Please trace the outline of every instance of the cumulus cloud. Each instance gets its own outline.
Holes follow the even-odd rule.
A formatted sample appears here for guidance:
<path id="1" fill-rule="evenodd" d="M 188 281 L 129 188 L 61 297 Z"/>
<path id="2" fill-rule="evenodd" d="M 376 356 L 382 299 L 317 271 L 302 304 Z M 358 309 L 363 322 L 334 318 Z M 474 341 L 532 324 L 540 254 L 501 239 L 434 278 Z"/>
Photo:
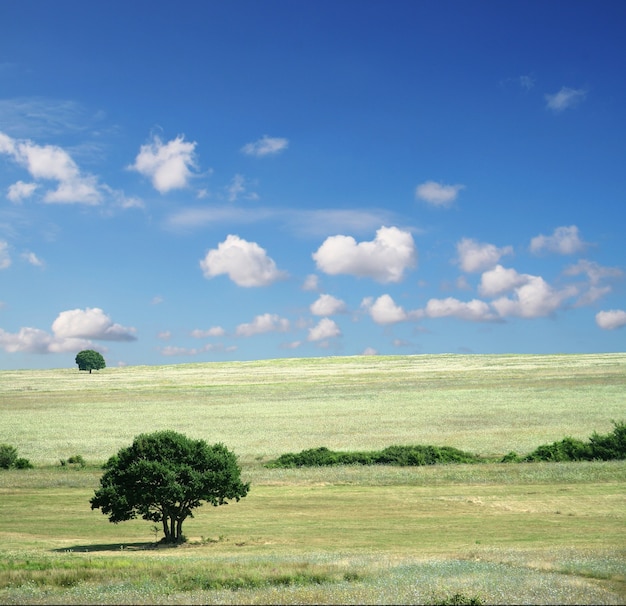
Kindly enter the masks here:
<path id="1" fill-rule="evenodd" d="M 76 338 L 65 338 L 56 336 L 39 329 L 28 327 L 23 327 L 16 333 L 9 333 L 0 328 L 0 345 L 6 352 L 11 353 L 19 352 L 41 354 L 75 352 L 88 348 L 93 348 L 92 344 L 89 340 Z"/>
<path id="2" fill-rule="evenodd" d="M 407 312 L 400 306 L 395 303 L 391 296 L 387 294 L 383 294 L 374 301 L 370 296 L 362 300 L 361 307 L 367 311 L 374 322 L 383 325 L 396 323 L 405 321 L 411 318 L 417 318 L 420 314 L 417 312 Z"/>
<path id="3" fill-rule="evenodd" d="M 102 197 L 96 176 L 82 174 L 77 164 L 65 150 L 55 145 L 48 145 L 40 146 L 29 140 L 15 140 L 4 133 L 0 133 L 0 152 L 9 155 L 16 163 L 25 168 L 35 180 L 57 181 L 56 189 L 47 190 L 43 198 L 44 202 L 55 203 L 78 203 L 94 205 L 101 203 Z M 8 198 L 15 203 L 33 194 L 38 184 L 19 181 L 8 188 Z"/>
<path id="4" fill-rule="evenodd" d="M 328 318 L 322 318 L 317 325 L 309 329 L 307 341 L 321 341 L 327 339 L 336 337 L 341 335 L 341 331 L 338 325 L 332 320 Z"/>
<path id="5" fill-rule="evenodd" d="M 286 272 L 278 270 L 274 261 L 268 256 L 266 251 L 254 242 L 249 242 L 235 235 L 228 235 L 225 241 L 219 244 L 217 249 L 209 250 L 204 259 L 200 260 L 200 265 L 206 278 L 211 278 L 226 273 L 232 281 L 243 287 L 252 287 L 265 286 L 286 277 Z"/>
<path id="6" fill-rule="evenodd" d="M 521 286 L 527 283 L 531 277 L 525 274 L 520 274 L 514 269 L 510 268 L 508 269 L 499 264 L 494 269 L 487 271 L 482 274 L 481 281 L 479 288 L 481 295 L 489 297 L 494 297 L 510 291 L 517 287 Z"/>
<path id="7" fill-rule="evenodd" d="M 547 108 L 552 110 L 557 113 L 576 105 L 584 99 L 586 95 L 586 91 L 583 89 L 574 89 L 563 86 L 557 93 L 545 95 L 546 103 Z"/>
<path id="8" fill-rule="evenodd" d="M 499 248 L 492 244 L 482 243 L 470 238 L 464 238 L 457 243 L 458 261 L 463 271 L 470 272 L 477 272 L 492 268 L 497 264 L 502 256 L 512 254 L 513 250 L 512 246 L 507 246 Z"/>
<path id="9" fill-rule="evenodd" d="M 345 312 L 347 308 L 345 302 L 328 294 L 321 294 L 317 300 L 310 306 L 310 310 L 313 315 L 322 316 L 328 316 Z"/>
<path id="10" fill-rule="evenodd" d="M 312 256 L 320 270 L 331 275 L 348 274 L 360 277 L 368 277 L 383 283 L 402 281 L 404 271 L 416 265 L 417 253 L 411 233 L 395 227 L 386 227 L 382 226 L 376 233 L 374 241 L 357 243 L 351 236 L 338 235 L 327 238 L 317 251 Z"/>
<path id="11" fill-rule="evenodd" d="M 493 301 L 492 305 L 502 317 L 511 316 L 526 318 L 532 318 L 548 316 L 561 307 L 565 300 L 577 294 L 578 289 L 572 286 L 559 290 L 553 288 L 540 276 L 527 275 L 525 283 L 516 288 L 512 297 L 502 297 Z"/>
<path id="12" fill-rule="evenodd" d="M 189 180 L 193 175 L 192 168 L 196 168 L 195 154 L 196 142 L 186 142 L 184 136 L 180 135 L 164 144 L 156 134 L 150 143 L 142 145 L 133 165 L 128 168 L 138 172 L 151 180 L 153 187 L 162 194 L 166 193 L 174 189 L 181 189 L 187 187 Z"/>
<path id="13" fill-rule="evenodd" d="M 65 339 L 78 338 L 118 341 L 131 341 L 136 340 L 136 329 L 131 327 L 125 327 L 112 321 L 100 308 L 88 308 L 84 309 L 77 309 L 61 312 L 52 325 L 53 332 L 56 337 Z"/>
<path id="14" fill-rule="evenodd" d="M 136 339 L 134 328 L 125 327 L 114 323 L 100 308 L 88 308 L 84 310 L 78 309 L 61 312 L 52 324 L 52 334 L 40 329 L 29 327 L 23 327 L 16 333 L 10 333 L 0 329 L 0 347 L 9 353 L 20 352 L 42 354 L 76 352 L 82 349 L 96 348 L 91 340 L 120 341 L 131 341 Z"/>
<path id="15" fill-rule="evenodd" d="M 601 311 L 597 313 L 595 317 L 597 325 L 604 330 L 613 330 L 626 325 L 626 311 L 622 310 L 610 310 L 606 311 Z"/>
<path id="16" fill-rule="evenodd" d="M 427 304 L 424 311 L 426 316 L 430 318 L 455 317 L 459 319 L 477 322 L 484 321 L 493 321 L 497 317 L 486 302 L 476 299 L 472 300 L 468 302 L 464 302 L 452 297 L 443 299 L 430 299 Z"/>
<path id="17" fill-rule="evenodd" d="M 245 154 L 257 157 L 261 157 L 278 154 L 288 147 L 288 141 L 286 138 L 270 137 L 266 135 L 254 142 L 248 143 L 242 147 L 241 151 Z"/>
<path id="18" fill-rule="evenodd" d="M 446 185 L 432 181 L 428 181 L 417 186 L 415 193 L 416 197 L 422 200 L 433 206 L 445 208 L 451 206 L 456 199 L 459 193 L 465 186 L 460 184 L 452 185 Z"/>
<path id="19" fill-rule="evenodd" d="M 580 239 L 578 227 L 574 225 L 570 226 L 562 226 L 555 229 L 552 235 L 548 236 L 541 234 L 531 239 L 530 249 L 535 255 L 544 252 L 551 252 L 563 255 L 568 255 L 577 253 L 585 249 L 588 245 Z"/>
<path id="20" fill-rule="evenodd" d="M 251 323 L 244 323 L 237 326 L 236 331 L 237 336 L 249 337 L 254 335 L 267 333 L 270 332 L 285 332 L 289 330 L 290 326 L 289 320 L 280 317 L 276 314 L 272 314 L 266 313 L 255 317 Z"/>
<path id="21" fill-rule="evenodd" d="M 35 183 L 26 183 L 20 180 L 8 187 L 7 198 L 8 200 L 14 203 L 19 203 L 23 200 L 32 196 L 38 185 Z"/>

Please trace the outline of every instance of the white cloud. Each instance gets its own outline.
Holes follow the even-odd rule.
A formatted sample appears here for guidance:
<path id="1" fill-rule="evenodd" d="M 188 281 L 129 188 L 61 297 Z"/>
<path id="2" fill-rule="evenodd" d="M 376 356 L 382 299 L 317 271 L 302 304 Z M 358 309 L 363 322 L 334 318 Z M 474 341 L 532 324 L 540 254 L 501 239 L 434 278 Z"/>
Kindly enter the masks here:
<path id="1" fill-rule="evenodd" d="M 503 255 L 513 254 L 513 250 L 512 246 L 507 246 L 499 248 L 492 244 L 482 243 L 470 238 L 464 238 L 457 243 L 458 261 L 463 271 L 470 272 L 476 272 L 485 270 L 494 267 Z"/>
<path id="2" fill-rule="evenodd" d="M 456 199 L 460 190 L 464 189 L 465 186 L 460 184 L 452 185 L 446 185 L 432 181 L 428 181 L 417 186 L 415 193 L 416 197 L 425 201 L 432 206 L 441 207 L 449 207 Z"/>
<path id="3" fill-rule="evenodd" d="M 405 321 L 411 318 L 416 318 L 420 315 L 416 312 L 407 312 L 400 306 L 395 303 L 390 295 L 386 294 L 379 296 L 374 302 L 370 296 L 362 300 L 361 307 L 367 310 L 373 321 L 379 324 L 390 324 Z"/>
<path id="4" fill-rule="evenodd" d="M 564 272 L 564 275 L 571 276 L 576 276 L 584 273 L 588 279 L 588 284 L 575 305 L 578 307 L 592 304 L 612 291 L 612 286 L 608 284 L 601 284 L 605 280 L 609 280 L 623 277 L 623 271 L 618 268 L 602 266 L 595 262 L 589 261 L 585 259 L 581 259 L 577 264 L 569 266 Z"/>
<path id="5" fill-rule="evenodd" d="M 21 255 L 22 258 L 30 264 L 37 267 L 44 267 L 45 263 L 33 252 L 26 252 Z"/>
<path id="6" fill-rule="evenodd" d="M 9 252 L 9 244 L 5 241 L 0 241 L 0 270 L 9 268 L 12 261 Z"/>
<path id="7" fill-rule="evenodd" d="M 340 336 L 341 332 L 338 325 L 332 320 L 328 318 L 322 318 L 317 325 L 309 329 L 308 337 L 308 341 L 319 341 Z"/>
<path id="8" fill-rule="evenodd" d="M 601 328 L 607 330 L 613 330 L 626 325 L 626 311 L 622 310 L 610 310 L 608 311 L 601 311 L 597 313 L 595 317 L 597 325 Z"/>
<path id="9" fill-rule="evenodd" d="M 25 168 L 35 180 L 41 179 L 59 182 L 56 189 L 45 192 L 43 201 L 53 203 L 79 203 L 95 205 L 101 203 L 102 197 L 96 176 L 90 175 L 83 175 L 75 162 L 65 150 L 57 146 L 51 145 L 40 146 L 28 140 L 14 140 L 0 132 L 0 152 L 10 155 L 14 161 Z M 11 201 L 16 202 L 33 194 L 37 184 L 27 184 L 19 181 L 10 187 L 8 196 Z"/>
<path id="10" fill-rule="evenodd" d="M 217 249 L 209 250 L 204 259 L 200 260 L 200 265 L 206 278 L 211 278 L 223 274 L 227 274 L 233 282 L 242 287 L 252 287 L 265 286 L 286 277 L 286 272 L 278 270 L 274 261 L 268 256 L 266 251 L 256 243 L 247 241 L 235 235 L 228 235 L 225 241 L 219 244 Z"/>
<path id="11" fill-rule="evenodd" d="M 623 271 L 618 268 L 612 267 L 606 267 L 602 266 L 596 262 L 590 261 L 585 259 L 581 259 L 574 265 L 569 266 L 564 272 L 565 275 L 574 276 L 582 274 L 586 274 L 591 284 L 596 285 L 605 279 L 614 278 L 618 278 L 624 275 Z"/>
<path id="12" fill-rule="evenodd" d="M 566 87 L 562 87 L 557 93 L 545 95 L 546 103 L 548 108 L 558 113 L 567 108 L 573 107 L 585 98 L 587 92 L 583 89 L 574 89 Z"/>
<path id="13" fill-rule="evenodd" d="M 284 150 L 288 147 L 288 140 L 285 138 L 269 137 L 266 135 L 258 140 L 244 145 L 241 151 L 245 154 L 260 157 L 277 154 Z"/>
<path id="14" fill-rule="evenodd" d="M 430 318 L 455 317 L 464 320 L 480 322 L 481 321 L 491 321 L 497 318 L 486 302 L 476 299 L 467 302 L 463 302 L 453 297 L 449 297 L 444 299 L 430 299 L 425 308 L 425 315 Z"/>
<path id="15" fill-rule="evenodd" d="M 83 309 L 77 309 L 61 312 L 52 325 L 52 329 L 55 336 L 62 339 L 79 338 L 118 341 L 131 341 L 136 340 L 135 329 L 131 327 L 125 327 L 112 321 L 100 308 L 87 308 Z"/>
<path id="16" fill-rule="evenodd" d="M 82 349 L 93 348 L 92 344 L 89 340 L 74 338 L 65 338 L 51 335 L 45 331 L 34 328 L 26 327 L 20 329 L 19 333 L 9 333 L 0 328 L 0 345 L 7 353 L 14 353 L 18 352 L 42 354 L 56 353 L 77 352 Z"/>
<path id="17" fill-rule="evenodd" d="M 128 167 L 151 179 L 154 188 L 163 194 L 174 189 L 179 189 L 187 187 L 189 181 L 193 174 L 190 168 L 196 168 L 195 155 L 196 142 L 186 142 L 181 135 L 164 144 L 156 134 L 150 143 L 142 145 L 133 165 Z"/>
<path id="18" fill-rule="evenodd" d="M 321 294 L 317 300 L 310 306 L 310 310 L 313 315 L 322 316 L 328 316 L 345 312 L 347 308 L 345 302 L 328 294 Z"/>
<path id="19" fill-rule="evenodd" d="M 382 226 L 376 233 L 374 241 L 357 243 L 351 236 L 338 235 L 327 238 L 317 251 L 312 256 L 320 270 L 330 275 L 348 274 L 360 277 L 370 277 L 377 281 L 384 283 L 401 281 L 405 270 L 416 265 L 417 252 L 410 232 L 401 230 L 395 227 L 386 227 Z"/>
<path id="20" fill-rule="evenodd" d="M 289 330 L 290 325 L 289 320 L 280 317 L 276 314 L 271 314 L 268 313 L 256 316 L 251 323 L 240 324 L 236 329 L 236 335 L 239 336 L 249 337 L 254 335 L 267 333 L 270 332 L 284 332 Z"/>
<path id="21" fill-rule="evenodd" d="M 574 254 L 585 249 L 588 244 L 581 240 L 577 226 L 574 225 L 570 226 L 562 226 L 556 228 L 551 236 L 539 235 L 531 239 L 530 248 L 531 252 L 538 254 L 544 251 L 567 255 Z"/>
<path id="22" fill-rule="evenodd" d="M 223 336 L 227 333 L 223 328 L 219 326 L 215 326 L 208 329 L 207 330 L 195 329 L 191 331 L 191 336 L 195 338 L 200 338 L 219 337 Z"/>
<path id="23" fill-rule="evenodd" d="M 164 347 L 159 350 L 162 355 L 167 356 L 194 356 L 211 351 L 219 347 L 211 344 L 207 344 L 200 348 L 188 348 L 173 346 L 168 346 Z"/>
<path id="24" fill-rule="evenodd" d="M 19 203 L 23 200 L 32 196 L 32 195 L 38 186 L 36 183 L 26 183 L 20 180 L 15 183 L 8 188 L 7 199 L 14 203 Z"/>
<path id="25" fill-rule="evenodd" d="M 378 355 L 378 351 L 375 348 L 371 347 L 367 347 L 363 350 L 362 355 L 367 356 L 373 356 Z"/>
<path id="26" fill-rule="evenodd" d="M 526 318 L 532 318 L 548 316 L 557 310 L 567 298 L 576 295 L 578 291 L 576 287 L 568 287 L 558 291 L 552 287 L 539 276 L 526 275 L 526 283 L 516 288 L 513 297 L 503 297 L 491 302 L 501 317 L 514 316 Z"/>
<path id="27" fill-rule="evenodd" d="M 479 291 L 483 296 L 492 297 L 500 295 L 524 284 L 528 282 L 531 276 L 524 274 L 520 274 L 514 269 L 508 269 L 499 264 L 493 269 L 482 273 L 481 282 L 479 286 Z"/>
<path id="28" fill-rule="evenodd" d="M 317 291 L 319 288 L 319 277 L 314 274 L 309 274 L 305 279 L 302 286 L 302 290 L 307 291 Z"/>

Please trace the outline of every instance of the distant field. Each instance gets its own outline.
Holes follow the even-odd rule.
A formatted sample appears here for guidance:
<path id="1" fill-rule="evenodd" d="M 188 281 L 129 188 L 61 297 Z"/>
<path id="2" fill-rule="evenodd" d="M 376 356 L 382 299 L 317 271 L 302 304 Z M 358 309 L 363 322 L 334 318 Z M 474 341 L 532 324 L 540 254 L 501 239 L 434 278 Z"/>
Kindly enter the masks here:
<path id="1" fill-rule="evenodd" d="M 413 468 L 365 467 L 265 469 L 262 462 L 281 454 L 323 445 L 336 450 L 380 449 L 392 444 L 448 445 L 484 455 L 501 456 L 513 449 L 522 454 L 568 435 L 586 440 L 592 432 L 610 433 L 613 420 L 626 420 L 626 354 L 558 356 L 421 356 L 331 358 L 104 369 L 90 375 L 74 369 L 0 372 L 0 443 L 10 443 L 38 467 L 0 472 L 0 604 L 163 603 L 298 604 L 431 603 L 459 596 L 480 598 L 484 604 L 624 604 L 626 600 L 626 461 L 605 462 L 449 465 Z M 114 525 L 88 504 L 101 474 L 100 464 L 140 433 L 168 428 L 211 442 L 222 441 L 240 456 L 245 480 L 252 482 L 249 497 L 226 507 L 203 506 L 184 524 L 189 543 L 176 549 L 152 549 L 156 537 L 150 523 L 140 520 Z M 90 464 L 83 470 L 60 467 L 59 460 L 80 453 Z"/>
<path id="2" fill-rule="evenodd" d="M 337 450 L 378 449 L 393 444 L 428 444 L 452 446 L 484 455 L 502 455 L 509 451 L 528 452 L 540 444 L 570 436 L 585 439 L 595 430 L 604 434 L 612 429 L 611 421 L 626 417 L 626 354 L 599 355 L 470 355 L 376 356 L 276 360 L 145 367 L 108 368 L 90 375 L 71 369 L 0 372 L 1 441 L 16 445 L 21 455 L 38 464 L 52 464 L 77 453 L 92 462 L 105 460 L 139 433 L 168 428 L 213 442 L 223 441 L 247 463 L 310 447 L 325 446 Z"/>

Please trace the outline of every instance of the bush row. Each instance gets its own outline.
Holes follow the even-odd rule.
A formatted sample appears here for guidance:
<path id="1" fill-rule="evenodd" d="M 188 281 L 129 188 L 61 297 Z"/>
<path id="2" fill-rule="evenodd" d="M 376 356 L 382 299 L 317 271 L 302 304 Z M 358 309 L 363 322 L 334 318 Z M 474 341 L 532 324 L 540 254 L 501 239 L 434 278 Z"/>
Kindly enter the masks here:
<path id="1" fill-rule="evenodd" d="M 474 463 L 487 461 L 482 457 L 450 447 L 414 445 L 415 446 L 391 446 L 380 451 L 363 451 L 351 452 L 333 451 L 323 447 L 304 450 L 299 453 L 286 453 L 265 465 L 270 468 L 287 468 L 344 465 L 376 465 L 415 466 L 454 463 Z M 540 446 L 528 455 L 521 456 L 514 452 L 508 453 L 500 462 L 572 461 L 615 460 L 626 459 L 626 422 L 614 423 L 614 431 L 605 435 L 594 433 L 587 442 L 569 437 L 551 444 Z"/>
<path id="2" fill-rule="evenodd" d="M 416 445 L 414 446 L 391 446 L 379 451 L 342 452 L 334 451 L 324 447 L 305 450 L 299 453 L 288 453 L 267 464 L 267 467 L 286 468 L 313 466 L 354 465 L 384 465 L 411 466 L 432 465 L 438 463 L 471 463 L 479 461 L 477 456 L 451 447 L 440 447 Z"/>

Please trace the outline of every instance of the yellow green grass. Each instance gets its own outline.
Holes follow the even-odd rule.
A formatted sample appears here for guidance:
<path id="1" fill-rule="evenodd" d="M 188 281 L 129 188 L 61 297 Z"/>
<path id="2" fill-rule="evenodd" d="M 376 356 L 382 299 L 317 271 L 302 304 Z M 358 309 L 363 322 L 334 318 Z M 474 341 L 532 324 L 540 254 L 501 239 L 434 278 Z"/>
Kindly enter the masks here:
<path id="1" fill-rule="evenodd" d="M 280 454 L 323 445 L 336 450 L 378 449 L 393 444 L 443 444 L 494 457 L 513 450 L 523 453 L 567 435 L 586 440 L 592 432 L 610 433 L 613 420 L 626 419 L 626 354 L 585 356 L 425 356 L 336 358 L 109 369 L 89 375 L 74 370 L 0 371 L 0 441 L 13 444 L 38 468 L 0 472 L 0 603 L 432 603 L 460 594 L 493 603 L 625 603 L 626 594 L 626 462 L 449 465 L 424 468 L 348 467 L 318 469 L 265 469 L 262 463 Z M 211 442 L 222 441 L 241 457 L 244 480 L 252 482 L 249 497 L 226 507 L 203 506 L 183 527 L 189 543 L 176 549 L 153 549 L 156 536 L 149 523 L 140 520 L 114 525 L 88 505 L 101 473 L 98 465 L 141 432 L 170 428 Z M 82 471 L 60 466 L 58 461 L 80 453 L 90 465 Z"/>

